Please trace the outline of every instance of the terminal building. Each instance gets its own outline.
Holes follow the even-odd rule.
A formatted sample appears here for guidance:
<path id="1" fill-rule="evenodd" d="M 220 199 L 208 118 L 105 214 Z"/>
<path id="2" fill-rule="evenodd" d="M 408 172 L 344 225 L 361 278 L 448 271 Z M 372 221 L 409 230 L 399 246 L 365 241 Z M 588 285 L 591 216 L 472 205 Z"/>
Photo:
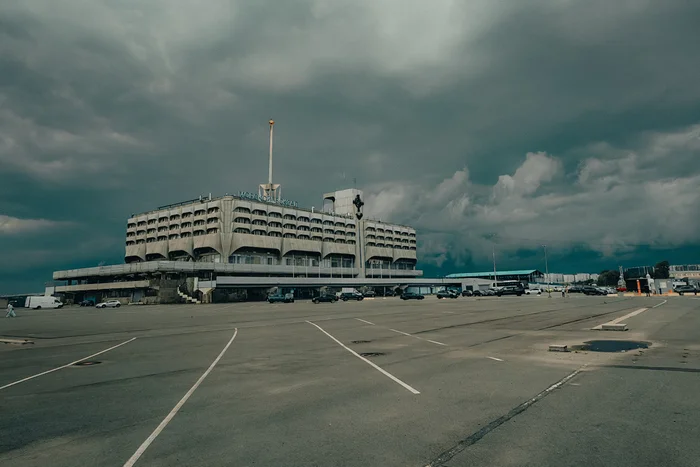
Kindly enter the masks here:
<path id="1" fill-rule="evenodd" d="M 297 292 L 317 293 L 319 287 L 406 286 L 426 283 L 419 279 L 423 272 L 416 269 L 417 251 L 416 231 L 411 227 L 364 218 L 363 192 L 357 189 L 347 189 L 324 194 L 321 210 L 300 208 L 295 202 L 281 198 L 281 186 L 272 182 L 272 135 L 274 122 L 270 121 L 270 145 L 268 182 L 260 185 L 257 193 L 246 192 L 218 197 L 206 196 L 161 207 L 129 217 L 125 224 L 124 264 L 53 272 L 54 281 L 47 289 L 47 293 L 60 294 L 69 300 L 119 298 L 129 302 L 166 303 L 181 301 L 229 301 L 246 295 L 253 289 L 262 297 L 271 287 L 296 288 Z"/>
<path id="2" fill-rule="evenodd" d="M 304 209 L 289 201 L 246 192 L 214 198 L 205 197 L 174 204 L 131 216 L 126 223 L 124 264 L 60 271 L 53 273 L 55 293 L 67 294 L 74 300 L 120 297 L 132 301 L 163 303 L 177 301 L 183 294 L 197 300 L 226 301 L 223 295 L 232 295 L 221 289 L 218 300 L 202 296 L 223 288 L 259 288 L 261 295 L 276 285 L 318 286 L 327 285 L 401 284 L 402 280 L 421 277 L 423 272 L 416 269 L 417 242 L 415 228 L 362 217 L 363 193 L 355 188 L 324 194 L 324 210 Z"/>

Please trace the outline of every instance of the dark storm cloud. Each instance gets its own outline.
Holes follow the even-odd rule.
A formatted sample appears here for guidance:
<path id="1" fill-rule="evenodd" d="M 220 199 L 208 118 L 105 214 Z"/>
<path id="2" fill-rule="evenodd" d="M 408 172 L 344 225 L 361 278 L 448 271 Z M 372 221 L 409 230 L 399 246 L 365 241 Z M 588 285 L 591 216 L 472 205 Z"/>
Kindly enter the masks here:
<path id="1" fill-rule="evenodd" d="M 490 245 L 479 239 L 489 232 L 508 230 L 514 238 L 562 239 L 562 255 L 576 242 L 607 255 L 642 244 L 689 245 L 700 243 L 697 221 L 682 216 L 697 209 L 700 106 L 700 60 L 696 52 L 700 6 L 696 2 L 592 1 L 452 2 L 368 1 L 254 1 L 214 0 L 201 4 L 172 1 L 66 1 L 5 1 L 0 7 L 0 213 L 13 226 L 50 222 L 32 233 L 32 242 L 18 243 L 0 231 L 0 272 L 8 285 L 23 256 L 46 279 L 51 269 L 121 258 L 125 218 L 132 213 L 211 192 L 215 194 L 254 189 L 266 176 L 266 120 L 276 119 L 275 179 L 283 184 L 285 196 L 318 207 L 322 192 L 352 185 L 354 177 L 367 194 L 368 209 L 387 220 L 415 223 L 421 233 L 423 261 L 445 265 L 478 263 Z M 499 240 L 515 256 L 528 242 Z"/>

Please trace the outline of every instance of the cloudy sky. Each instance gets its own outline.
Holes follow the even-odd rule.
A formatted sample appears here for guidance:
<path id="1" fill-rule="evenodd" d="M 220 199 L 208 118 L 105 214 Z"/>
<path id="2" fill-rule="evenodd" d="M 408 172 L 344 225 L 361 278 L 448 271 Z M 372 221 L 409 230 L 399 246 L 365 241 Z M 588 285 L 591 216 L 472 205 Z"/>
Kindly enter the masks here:
<path id="1" fill-rule="evenodd" d="M 253 190 L 266 179 L 267 119 L 275 118 L 275 181 L 282 183 L 284 196 L 306 206 L 321 206 L 321 193 L 356 184 L 365 191 L 367 212 L 384 220 L 411 224 L 418 229 L 420 266 L 428 275 L 488 269 L 493 246 L 500 267 L 544 268 L 541 244 L 548 244 L 550 271 L 575 272 L 652 263 L 665 258 L 677 263 L 700 261 L 700 3 L 691 1 L 611 0 L 284 0 L 3 0 L 0 4 L 0 293 L 40 291 L 53 270 L 123 261 L 125 221 L 130 214 L 205 194 Z"/>

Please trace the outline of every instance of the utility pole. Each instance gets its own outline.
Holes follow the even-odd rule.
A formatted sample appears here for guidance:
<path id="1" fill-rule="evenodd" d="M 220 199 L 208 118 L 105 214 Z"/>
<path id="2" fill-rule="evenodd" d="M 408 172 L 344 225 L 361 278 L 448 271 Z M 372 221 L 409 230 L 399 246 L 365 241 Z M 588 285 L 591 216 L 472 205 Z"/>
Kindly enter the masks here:
<path id="1" fill-rule="evenodd" d="M 542 245 L 544 250 L 545 262 L 545 268 L 546 270 L 545 275 L 547 279 L 548 287 L 547 285 L 548 298 L 551 298 L 551 282 L 548 271 L 547 249 L 546 245 Z"/>
<path id="2" fill-rule="evenodd" d="M 493 269 L 494 267 L 494 289 L 497 288 L 497 275 L 496 266 L 495 249 L 495 245 L 492 245 Z"/>

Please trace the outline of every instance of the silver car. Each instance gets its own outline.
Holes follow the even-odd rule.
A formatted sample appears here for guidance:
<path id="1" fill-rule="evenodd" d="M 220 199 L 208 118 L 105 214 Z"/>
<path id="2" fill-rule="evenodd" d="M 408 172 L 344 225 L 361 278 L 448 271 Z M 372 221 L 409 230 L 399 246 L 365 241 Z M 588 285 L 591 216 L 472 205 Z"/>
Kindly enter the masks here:
<path id="1" fill-rule="evenodd" d="M 121 303 L 117 300 L 107 300 L 109 301 L 98 303 L 95 308 L 117 308 L 121 306 Z"/>

